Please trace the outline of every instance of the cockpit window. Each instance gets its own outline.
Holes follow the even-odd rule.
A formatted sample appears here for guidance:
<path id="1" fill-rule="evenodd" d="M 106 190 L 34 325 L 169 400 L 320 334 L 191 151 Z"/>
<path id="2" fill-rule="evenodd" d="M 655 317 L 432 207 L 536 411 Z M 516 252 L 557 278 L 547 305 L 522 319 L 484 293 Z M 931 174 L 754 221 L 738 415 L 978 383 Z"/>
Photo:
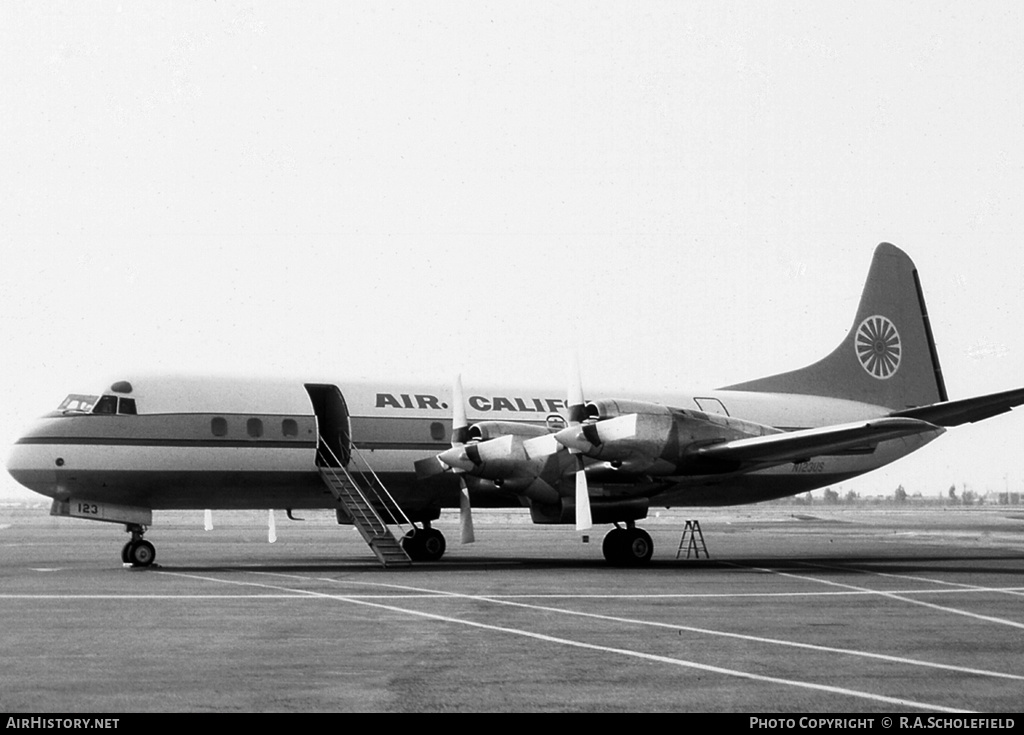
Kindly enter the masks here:
<path id="1" fill-rule="evenodd" d="M 118 413 L 126 415 L 137 415 L 136 403 L 135 399 L 127 398 L 118 398 L 119 404 Z"/>
<path id="2" fill-rule="evenodd" d="M 89 413 L 93 408 L 99 396 L 92 395 L 74 394 L 69 394 L 59 405 L 57 410 L 66 413 Z"/>
<path id="3" fill-rule="evenodd" d="M 103 395 L 97 402 L 92 412 L 94 414 L 115 414 L 117 411 L 117 397 L 108 395 Z"/>

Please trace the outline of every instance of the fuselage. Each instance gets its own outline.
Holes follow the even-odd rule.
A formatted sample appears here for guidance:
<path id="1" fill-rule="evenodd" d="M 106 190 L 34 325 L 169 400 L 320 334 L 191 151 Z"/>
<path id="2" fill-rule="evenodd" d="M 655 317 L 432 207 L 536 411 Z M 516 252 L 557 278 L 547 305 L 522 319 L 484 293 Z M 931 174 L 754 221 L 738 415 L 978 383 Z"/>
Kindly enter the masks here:
<path id="1" fill-rule="evenodd" d="M 357 471 L 373 470 L 411 517 L 435 517 L 441 507 L 458 507 L 458 480 L 450 473 L 417 474 L 416 463 L 428 462 L 450 447 L 452 426 L 451 392 L 439 386 L 341 381 L 278 381 L 208 378 L 153 377 L 119 382 L 95 394 L 85 394 L 40 419 L 14 446 L 8 460 L 8 472 L 22 485 L 64 503 L 73 499 L 151 509 L 336 508 L 336 500 L 325 487 L 318 472 L 318 450 L 328 446 Z M 937 437 L 937 432 L 878 443 L 872 451 L 823 456 L 748 472 L 615 481 L 614 472 L 594 473 L 609 495 L 643 495 L 652 506 L 725 505 L 756 502 L 826 486 L 890 463 Z M 890 408 L 826 397 L 722 391 L 636 397 L 704 414 L 723 425 L 736 418 L 790 431 L 887 416 Z M 549 426 L 552 431 L 564 426 L 565 402 L 557 388 L 471 388 L 465 392 L 468 421 L 501 421 Z M 526 503 L 520 495 L 489 482 L 474 486 L 474 506 L 519 507 Z M 563 497 L 572 490 L 555 488 Z"/>

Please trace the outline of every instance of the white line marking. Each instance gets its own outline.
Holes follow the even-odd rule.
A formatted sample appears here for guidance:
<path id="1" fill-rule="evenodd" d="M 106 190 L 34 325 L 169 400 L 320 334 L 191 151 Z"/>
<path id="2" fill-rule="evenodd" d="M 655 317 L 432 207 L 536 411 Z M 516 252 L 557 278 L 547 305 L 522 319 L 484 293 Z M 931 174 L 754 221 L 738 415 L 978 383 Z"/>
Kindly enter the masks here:
<path id="1" fill-rule="evenodd" d="M 961 673 L 1024 681 L 1024 676 L 994 671 L 927 661 L 891 655 L 770 638 L 677 624 L 643 620 L 515 602 L 501 596 L 480 596 L 385 583 L 366 582 L 355 580 L 337 580 L 327 577 L 310 577 L 280 573 L 258 572 L 270 576 L 278 576 L 306 581 L 316 580 L 338 584 L 377 586 L 415 591 L 420 593 L 432 592 L 434 597 L 453 597 L 536 610 L 649 627 L 663 628 L 789 647 L 868 658 L 902 664 L 953 671 Z"/>
<path id="2" fill-rule="evenodd" d="M 872 593 L 876 595 L 945 612 L 1003 625 L 1024 629 L 1024 623 L 1017 622 L 930 603 L 893 592 L 881 591 L 808 576 L 766 568 L 748 566 L 727 562 L 721 562 L 739 568 L 754 569 L 764 572 L 792 578 L 815 582 L 821 584 Z"/>
<path id="3" fill-rule="evenodd" d="M 806 566 L 857 572 L 866 575 L 909 580 L 959 588 L 954 590 L 935 590 L 941 592 L 994 592 L 1019 596 L 1024 595 L 1024 588 L 999 588 L 983 587 L 971 584 L 948 581 L 913 575 L 906 575 L 848 566 L 813 564 L 800 562 Z M 899 594 L 917 594 L 919 593 L 903 591 Z"/>
<path id="4" fill-rule="evenodd" d="M 294 594 L 221 594 L 181 594 L 177 595 L 165 594 L 135 594 L 131 595 L 113 594 L 0 594 L 0 600 L 34 599 L 65 600 L 143 600 L 151 599 L 168 600 L 234 599 L 300 599 L 306 597 L 306 595 L 296 593 Z"/>
<path id="5" fill-rule="evenodd" d="M 226 584 L 263 587 L 307 594 L 312 597 L 341 601 L 444 622 L 525 637 L 549 643 L 619 655 L 751 680 L 843 695 L 890 704 L 920 709 L 954 713 L 973 712 L 969 710 L 956 709 L 839 687 L 768 676 L 631 650 L 598 645 L 566 639 L 520 629 L 488 624 L 388 605 L 344 596 L 258 583 L 171 572 L 160 573 Z"/>

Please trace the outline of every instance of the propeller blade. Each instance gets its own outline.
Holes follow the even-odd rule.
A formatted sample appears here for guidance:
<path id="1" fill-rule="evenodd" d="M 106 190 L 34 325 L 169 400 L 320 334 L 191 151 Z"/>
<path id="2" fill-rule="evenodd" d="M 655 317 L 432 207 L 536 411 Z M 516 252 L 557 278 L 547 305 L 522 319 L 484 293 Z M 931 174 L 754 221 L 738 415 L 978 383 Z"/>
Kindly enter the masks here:
<path id="1" fill-rule="evenodd" d="M 553 435 L 555 440 L 573 451 L 585 454 L 591 452 L 602 444 L 634 438 L 637 434 L 638 414 L 629 414 L 624 416 L 603 420 L 590 424 L 571 426 Z"/>
<path id="2" fill-rule="evenodd" d="M 460 477 L 460 522 L 461 544 L 467 544 L 475 542 L 475 538 L 473 524 L 469 493 L 467 485 L 464 479 Z"/>
<path id="3" fill-rule="evenodd" d="M 444 473 L 451 468 L 442 462 L 439 456 L 434 456 L 414 461 L 414 468 L 416 473 L 417 479 L 424 480 Z"/>
<path id="4" fill-rule="evenodd" d="M 212 531 L 213 529 L 212 511 L 209 509 L 204 510 L 204 531 Z"/>
<path id="5" fill-rule="evenodd" d="M 586 417 L 585 406 L 578 360 L 578 356 L 574 352 L 570 369 L 567 396 L 569 428 L 555 435 L 557 441 L 559 434 L 570 432 L 583 438 L 589 427 L 580 426 Z M 577 468 L 575 485 L 576 515 L 576 530 L 581 533 L 592 528 L 592 518 L 587 480 L 585 472 L 583 456 L 578 449 L 566 444 L 570 452 L 576 455 Z"/>
<path id="6" fill-rule="evenodd" d="M 585 418 L 585 407 L 580 373 L 578 361 L 578 356 L 574 353 L 572 357 L 571 367 L 569 373 L 567 403 L 569 415 L 568 419 L 570 424 L 580 424 Z"/>
<path id="7" fill-rule="evenodd" d="M 555 454 L 563 449 L 563 445 L 557 441 L 555 434 L 548 434 L 524 440 L 523 443 L 524 450 L 528 458 L 532 460 L 549 456 Z"/>
<path id="8" fill-rule="evenodd" d="M 507 459 L 511 459 L 513 456 L 514 436 L 510 435 L 504 435 L 485 441 L 481 442 L 475 445 L 475 453 L 471 450 L 466 451 L 471 460 L 475 456 L 478 458 L 480 463 L 491 461 Z"/>
<path id="9" fill-rule="evenodd" d="M 585 470 L 581 467 L 576 474 L 576 531 L 581 532 L 586 531 L 592 528 L 592 520 L 589 493 Z M 582 466 L 582 459 L 580 463 Z"/>
<path id="10" fill-rule="evenodd" d="M 277 540 L 276 529 L 276 525 L 274 512 L 271 508 L 268 512 L 268 543 L 274 544 Z"/>
<path id="11" fill-rule="evenodd" d="M 481 462 L 479 453 L 471 453 L 465 445 L 468 439 L 468 422 L 466 414 L 461 374 L 456 376 L 453 386 L 452 399 L 452 435 L 451 440 L 452 448 L 437 457 L 441 462 L 452 467 L 457 471 L 470 471 Z M 460 475 L 460 540 L 463 545 L 475 542 L 471 506 L 468 488 L 465 478 Z"/>
<path id="12" fill-rule="evenodd" d="M 465 444 L 468 438 L 468 422 L 466 414 L 464 397 L 462 384 L 461 374 L 456 376 L 453 386 L 452 405 L 452 435 L 451 442 L 453 447 L 459 445 Z"/>

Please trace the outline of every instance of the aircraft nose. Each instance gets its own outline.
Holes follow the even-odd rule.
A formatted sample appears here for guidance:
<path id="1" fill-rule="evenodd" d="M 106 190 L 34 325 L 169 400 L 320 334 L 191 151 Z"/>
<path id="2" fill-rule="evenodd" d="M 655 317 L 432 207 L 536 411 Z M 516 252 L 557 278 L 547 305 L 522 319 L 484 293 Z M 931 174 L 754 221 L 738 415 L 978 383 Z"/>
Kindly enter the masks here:
<path id="1" fill-rule="evenodd" d="M 56 468 L 63 463 L 63 459 L 59 457 L 55 459 L 42 441 L 46 433 L 45 422 L 38 422 L 9 447 L 5 461 L 6 472 L 19 484 L 33 491 L 52 498 L 56 490 Z"/>

